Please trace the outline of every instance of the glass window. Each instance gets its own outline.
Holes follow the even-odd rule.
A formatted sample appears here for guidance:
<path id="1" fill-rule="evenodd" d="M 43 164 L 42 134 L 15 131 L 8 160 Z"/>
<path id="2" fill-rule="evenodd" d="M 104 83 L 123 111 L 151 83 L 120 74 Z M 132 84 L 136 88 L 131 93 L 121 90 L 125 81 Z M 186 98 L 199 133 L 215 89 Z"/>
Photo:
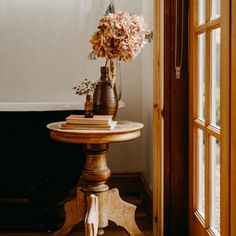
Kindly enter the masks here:
<path id="1" fill-rule="evenodd" d="M 205 22 L 205 0 L 199 0 L 198 3 L 198 25 L 204 24 Z"/>
<path id="2" fill-rule="evenodd" d="M 214 125 L 219 126 L 220 124 L 220 28 L 217 28 L 211 32 L 211 123 Z"/>
<path id="3" fill-rule="evenodd" d="M 198 210 L 204 218 L 205 214 L 205 147 L 204 134 L 202 130 L 198 129 L 197 131 L 198 143 L 197 154 L 198 152 L 197 159 L 197 163 L 198 175 L 197 179 L 198 185 Z"/>
<path id="4" fill-rule="evenodd" d="M 203 120 L 205 119 L 205 33 L 198 35 L 198 117 Z"/>
<path id="5" fill-rule="evenodd" d="M 212 0 L 211 3 L 211 19 L 214 19 L 220 17 L 221 13 L 220 15 L 221 7 L 221 1 L 219 0 Z"/>
<path id="6" fill-rule="evenodd" d="M 211 227 L 220 232 L 220 145 L 219 141 L 215 138 L 211 136 L 211 143 L 210 141 L 211 147 Z"/>

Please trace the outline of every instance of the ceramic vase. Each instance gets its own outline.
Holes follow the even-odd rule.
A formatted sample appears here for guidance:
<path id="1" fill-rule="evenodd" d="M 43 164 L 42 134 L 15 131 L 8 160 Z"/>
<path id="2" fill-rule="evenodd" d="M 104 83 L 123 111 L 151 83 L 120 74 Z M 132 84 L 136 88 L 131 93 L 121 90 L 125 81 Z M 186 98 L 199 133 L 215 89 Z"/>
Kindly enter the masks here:
<path id="1" fill-rule="evenodd" d="M 95 87 L 93 95 L 93 111 L 94 115 L 111 115 L 113 116 L 113 120 L 115 120 L 117 114 L 118 106 L 118 95 L 115 83 L 113 86 L 109 78 L 109 68 L 104 66 L 100 68 L 100 78 Z"/>

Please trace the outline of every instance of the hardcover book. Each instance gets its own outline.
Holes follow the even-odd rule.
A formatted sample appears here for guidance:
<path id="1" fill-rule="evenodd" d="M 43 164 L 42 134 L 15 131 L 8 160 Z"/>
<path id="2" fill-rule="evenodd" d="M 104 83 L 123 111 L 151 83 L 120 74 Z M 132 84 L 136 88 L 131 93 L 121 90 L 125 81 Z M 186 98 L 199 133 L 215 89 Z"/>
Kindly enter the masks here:
<path id="1" fill-rule="evenodd" d="M 67 117 L 66 118 L 67 123 L 74 124 L 110 124 L 112 121 L 112 115 L 94 115 L 93 117 L 89 118 L 85 118 L 84 115 L 76 115 L 72 114 Z"/>
<path id="2" fill-rule="evenodd" d="M 117 121 L 111 121 L 110 124 L 74 124 L 68 123 L 66 122 L 61 124 L 61 128 L 64 129 L 70 129 L 87 130 L 111 130 L 117 125 Z"/>

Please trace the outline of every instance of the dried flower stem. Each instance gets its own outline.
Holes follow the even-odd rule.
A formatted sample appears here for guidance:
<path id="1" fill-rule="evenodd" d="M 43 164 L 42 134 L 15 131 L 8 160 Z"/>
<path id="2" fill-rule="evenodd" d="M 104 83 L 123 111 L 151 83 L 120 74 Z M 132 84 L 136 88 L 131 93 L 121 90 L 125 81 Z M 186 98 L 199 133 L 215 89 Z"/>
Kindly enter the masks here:
<path id="1" fill-rule="evenodd" d="M 105 67 L 107 67 L 108 62 L 108 58 L 105 63 Z"/>
<path id="2" fill-rule="evenodd" d="M 110 73 L 109 78 L 112 84 L 112 88 L 113 87 L 115 83 L 115 78 L 116 80 L 115 75 L 116 73 L 115 64 L 113 60 L 110 60 L 110 64 L 109 73 L 109 75 Z"/>

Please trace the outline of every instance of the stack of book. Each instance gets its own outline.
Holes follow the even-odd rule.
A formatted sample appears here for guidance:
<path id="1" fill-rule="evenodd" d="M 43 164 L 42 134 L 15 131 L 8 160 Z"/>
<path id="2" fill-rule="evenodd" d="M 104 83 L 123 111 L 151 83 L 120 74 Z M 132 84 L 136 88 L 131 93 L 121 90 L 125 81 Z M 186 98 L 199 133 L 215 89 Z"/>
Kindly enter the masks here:
<path id="1" fill-rule="evenodd" d="M 67 117 L 65 122 L 61 124 L 61 128 L 68 129 L 92 130 L 90 129 L 98 130 L 111 130 L 117 125 L 117 121 L 113 121 L 112 119 L 112 115 L 94 115 L 93 117 L 89 118 L 85 118 L 84 115 L 76 115 L 72 114 Z"/>

